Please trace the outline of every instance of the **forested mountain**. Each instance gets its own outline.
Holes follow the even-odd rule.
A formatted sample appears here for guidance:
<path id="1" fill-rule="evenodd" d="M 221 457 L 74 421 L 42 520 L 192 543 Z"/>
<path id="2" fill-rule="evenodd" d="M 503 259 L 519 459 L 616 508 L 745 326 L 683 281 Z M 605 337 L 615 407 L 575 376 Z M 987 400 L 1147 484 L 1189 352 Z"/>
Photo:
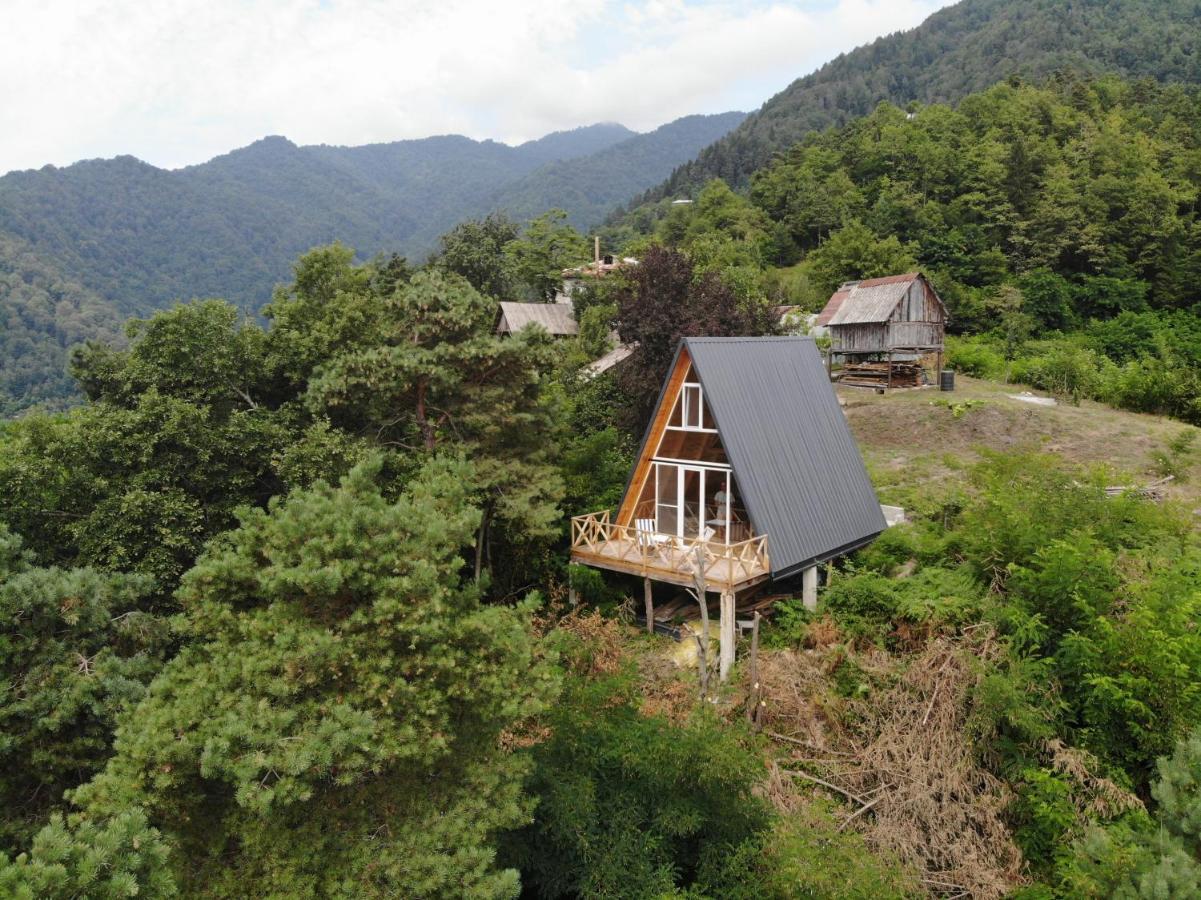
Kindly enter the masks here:
<path id="1" fill-rule="evenodd" d="M 599 215 L 628 194 L 632 182 L 650 183 L 740 121 L 737 114 L 693 118 L 642 136 L 619 125 L 603 124 L 552 135 L 515 147 L 453 135 L 358 147 L 298 146 L 281 137 L 269 137 L 200 165 L 169 172 L 128 157 L 11 173 L 0 179 L 0 231 L 21 239 L 48 264 L 115 303 L 121 315 L 140 314 L 190 296 L 222 296 L 254 309 L 267 299 L 272 285 L 287 278 L 291 259 L 311 246 L 339 239 L 366 255 L 385 250 L 419 258 L 432 249 L 438 235 L 458 221 L 493 210 L 503 187 L 519 180 L 528 191 L 540 167 L 621 147 L 597 162 L 623 171 L 609 188 L 587 193 L 588 209 L 575 208 L 572 195 L 557 204 L 576 216 Z"/>
<path id="2" fill-rule="evenodd" d="M 961 370 L 1033 384 L 1067 396 L 1097 398 L 1125 408 L 1166 413 L 1201 425 L 1201 289 L 1201 218 L 1201 88 L 1126 80 L 1113 76 L 1090 79 L 1062 73 L 1041 85 L 1005 82 L 965 98 L 955 107 L 939 104 L 903 109 L 887 103 L 847 125 L 812 134 L 753 175 L 747 196 L 716 179 L 708 184 L 693 204 L 668 206 L 650 234 L 631 239 L 633 249 L 657 240 L 679 249 L 703 267 L 725 272 L 749 298 L 775 292 L 777 300 L 817 310 L 841 281 L 922 269 L 932 278 L 949 311 L 952 331 L 971 336 L 952 343 L 951 363 Z"/>
<path id="3" fill-rule="evenodd" d="M 718 177 L 737 187 L 745 186 L 751 174 L 810 131 L 844 123 L 869 112 L 884 99 L 895 104 L 950 102 L 1016 74 L 1035 81 L 1066 67 L 1088 74 L 1113 73 L 1172 82 L 1201 83 L 1201 49 L 1197 24 L 1201 17 L 1201 5 L 1195 0 L 965 0 L 933 14 L 918 28 L 882 38 L 839 57 L 788 86 L 731 132 L 675 171 L 670 178 L 641 197 L 640 203 L 694 192 L 709 179 Z"/>
<path id="4" fill-rule="evenodd" d="M 551 207 L 568 210 L 570 223 L 582 229 L 600 222 L 612 209 L 614 195 L 628 197 L 639 190 L 635 185 L 653 171 L 671 172 L 680 146 L 700 143 L 706 134 L 716 129 L 725 132 L 738 126 L 745 118 L 744 113 L 732 112 L 716 116 L 689 116 L 664 126 L 650 134 L 635 136 L 585 157 L 563 159 L 549 163 L 523 178 L 504 187 L 494 200 L 494 206 L 520 220 L 535 217 Z"/>
<path id="5" fill-rule="evenodd" d="M 66 403 L 75 393 L 65 370 L 67 347 L 86 338 L 115 339 L 121 321 L 193 297 L 221 296 L 252 312 L 268 299 L 273 284 L 287 280 L 295 256 L 313 246 L 340 240 L 366 256 L 393 251 L 421 258 L 434 248 L 438 235 L 462 220 L 502 208 L 530 218 L 554 206 L 565 208 L 580 227 L 598 221 L 618 202 L 668 174 L 672 167 L 740 122 L 742 113 L 689 117 L 642 135 L 617 124 L 602 124 L 554 134 L 515 147 L 453 135 L 359 147 L 297 146 L 283 137 L 268 137 L 203 164 L 176 171 L 161 170 L 129 156 L 7 174 L 0 183 L 0 416 L 11 415 L 34 403 Z"/>
<path id="6" fill-rule="evenodd" d="M 0 418 L 8 417 L 31 405 L 39 404 L 48 409 L 58 409 L 78 399 L 75 387 L 66 372 L 68 348 L 84 340 L 116 341 L 120 334 L 120 318 L 113 305 L 43 262 L 17 239 L 0 233 Z"/>

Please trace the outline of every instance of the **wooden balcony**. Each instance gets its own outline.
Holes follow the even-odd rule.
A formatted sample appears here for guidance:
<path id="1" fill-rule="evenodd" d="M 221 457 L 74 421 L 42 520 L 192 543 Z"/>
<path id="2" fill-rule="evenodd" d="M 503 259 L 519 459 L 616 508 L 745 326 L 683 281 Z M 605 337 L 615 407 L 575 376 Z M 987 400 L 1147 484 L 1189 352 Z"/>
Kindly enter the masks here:
<path id="1" fill-rule="evenodd" d="M 609 509 L 601 512 L 572 517 L 572 562 L 686 586 L 693 586 L 698 564 L 703 566 L 706 589 L 710 591 L 737 591 L 767 579 L 770 574 L 766 534 L 731 544 L 650 532 L 611 522 Z"/>

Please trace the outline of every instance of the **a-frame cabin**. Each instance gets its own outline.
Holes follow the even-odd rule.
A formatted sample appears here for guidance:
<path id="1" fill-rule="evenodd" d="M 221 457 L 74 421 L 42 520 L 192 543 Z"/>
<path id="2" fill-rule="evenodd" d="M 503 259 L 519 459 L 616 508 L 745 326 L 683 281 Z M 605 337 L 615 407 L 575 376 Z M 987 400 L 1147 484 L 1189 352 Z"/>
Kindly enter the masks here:
<path id="1" fill-rule="evenodd" d="M 662 389 L 619 509 L 574 517 L 572 525 L 572 561 L 677 585 L 694 586 L 702 575 L 705 590 L 722 594 L 722 677 L 733 660 L 734 594 L 765 581 L 803 573 L 816 584 L 816 565 L 871 542 L 887 525 L 813 339 L 802 337 L 685 338 L 681 342 Z"/>

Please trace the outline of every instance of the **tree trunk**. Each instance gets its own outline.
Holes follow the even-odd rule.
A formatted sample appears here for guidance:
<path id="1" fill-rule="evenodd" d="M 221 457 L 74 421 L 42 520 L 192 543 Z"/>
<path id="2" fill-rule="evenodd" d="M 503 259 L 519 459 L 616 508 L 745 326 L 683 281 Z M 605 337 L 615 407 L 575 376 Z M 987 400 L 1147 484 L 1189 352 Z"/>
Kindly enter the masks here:
<path id="1" fill-rule="evenodd" d="M 480 525 L 478 530 L 475 551 L 474 576 L 476 583 L 480 580 L 482 574 L 483 562 L 489 517 L 486 509 L 482 515 Z"/>
<path id="2" fill-rule="evenodd" d="M 426 414 L 426 400 L 429 384 L 428 378 L 423 377 L 418 380 L 416 388 L 416 418 L 426 449 L 431 452 L 435 449 L 436 443 L 434 430 Z"/>

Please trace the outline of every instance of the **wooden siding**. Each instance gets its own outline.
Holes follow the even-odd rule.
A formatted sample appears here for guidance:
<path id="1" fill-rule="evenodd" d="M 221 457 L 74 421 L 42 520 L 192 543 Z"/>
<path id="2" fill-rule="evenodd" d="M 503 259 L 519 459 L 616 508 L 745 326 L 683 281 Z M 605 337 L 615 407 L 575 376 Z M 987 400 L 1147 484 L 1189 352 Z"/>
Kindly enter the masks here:
<path id="1" fill-rule="evenodd" d="M 617 525 L 628 526 L 632 523 L 636 506 L 652 470 L 651 461 L 659 445 L 682 385 L 691 367 L 691 359 L 686 348 L 681 348 L 677 358 L 675 369 L 669 376 L 661 401 L 649 428 L 631 480 L 618 511 Z"/>
<path id="2" fill-rule="evenodd" d="M 870 353 L 883 353 L 893 350 L 941 350 L 945 341 L 945 314 L 942 304 L 924 277 L 917 277 L 900 299 L 886 323 L 861 323 L 829 326 L 833 352 Z"/>

